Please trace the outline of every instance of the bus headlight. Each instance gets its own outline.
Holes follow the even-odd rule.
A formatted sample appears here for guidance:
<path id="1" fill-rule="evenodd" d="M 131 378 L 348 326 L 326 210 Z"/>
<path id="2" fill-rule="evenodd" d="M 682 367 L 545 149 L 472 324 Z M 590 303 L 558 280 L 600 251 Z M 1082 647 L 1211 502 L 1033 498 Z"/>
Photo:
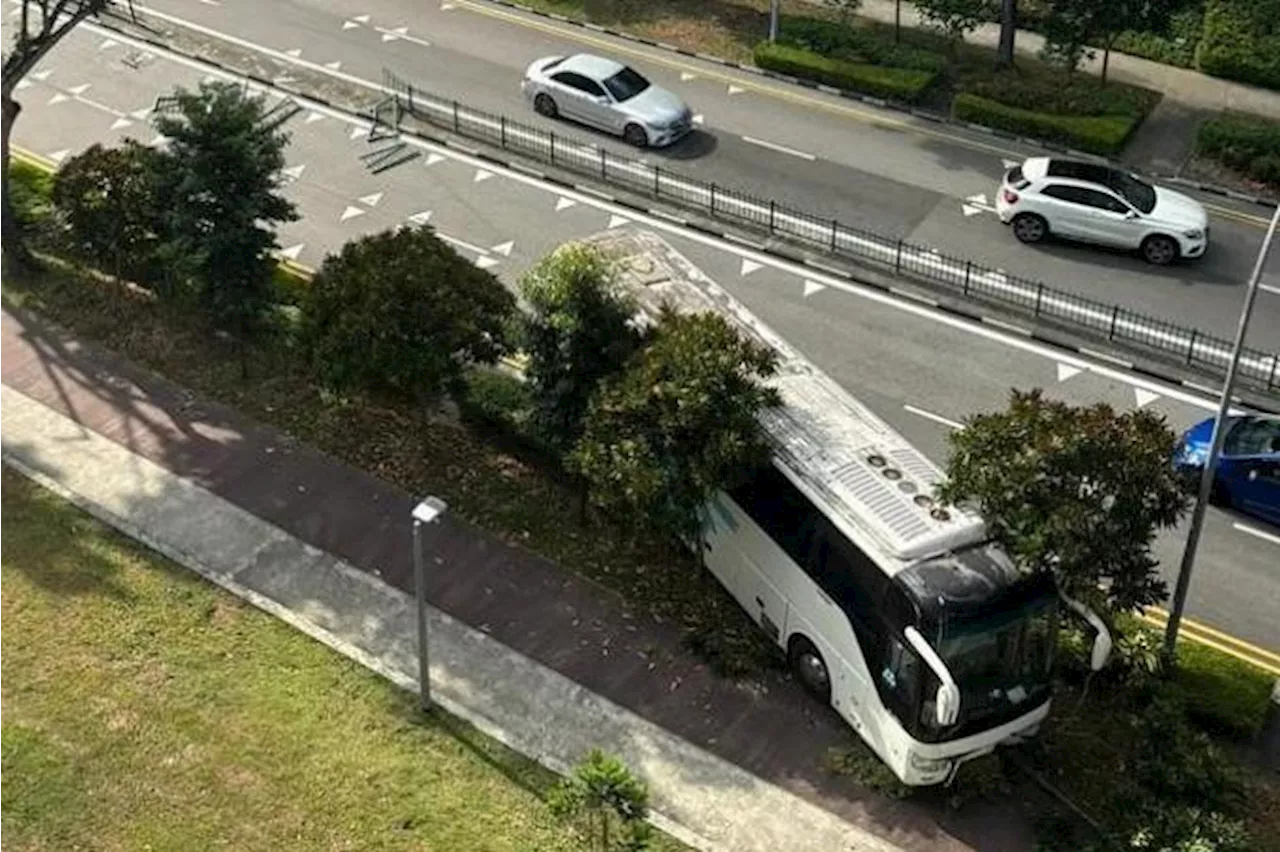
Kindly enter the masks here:
<path id="1" fill-rule="evenodd" d="M 913 752 L 909 754 L 909 762 L 912 769 L 924 775 L 933 775 L 943 773 L 949 768 L 951 760 L 947 759 L 936 759 L 923 757 Z"/>

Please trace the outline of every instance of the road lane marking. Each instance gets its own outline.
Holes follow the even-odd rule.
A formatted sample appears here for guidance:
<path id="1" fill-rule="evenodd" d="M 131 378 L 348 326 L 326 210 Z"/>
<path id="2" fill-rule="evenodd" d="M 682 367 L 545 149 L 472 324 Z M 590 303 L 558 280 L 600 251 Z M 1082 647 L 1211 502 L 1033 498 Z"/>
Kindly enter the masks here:
<path id="1" fill-rule="evenodd" d="M 1184 617 L 1180 626 L 1179 641 L 1188 639 L 1207 646 L 1254 666 L 1273 675 L 1280 676 L 1280 656 L 1244 640 L 1238 639 L 1194 620 Z M 1167 627 L 1167 613 L 1153 606 L 1139 616 L 1147 623 L 1161 630 Z"/>
<path id="2" fill-rule="evenodd" d="M 1067 363 L 1134 388 L 1143 388 L 1207 411 L 1217 411 L 1217 401 L 1195 395 L 1176 387 L 1155 382 L 1035 341 L 1024 335 L 1001 330 L 989 323 L 977 323 L 833 276 L 818 275 L 809 267 L 686 228 L 614 203 L 603 193 L 583 184 L 570 191 L 511 168 L 501 167 L 451 148 L 406 135 L 403 140 L 411 146 L 478 168 L 486 168 L 504 173 L 509 179 L 582 202 L 620 218 L 631 217 L 657 230 L 799 277 L 820 278 L 822 283 L 833 289 L 1040 357 L 1050 361 Z M 217 68 L 219 76 L 241 83 L 248 83 L 251 89 L 266 89 L 357 128 L 369 129 L 369 121 L 301 94 L 250 81 L 242 74 Z M 176 64 L 203 72 L 210 70 L 213 66 L 85 21 L 79 27 L 98 35 L 111 35 L 135 47 L 148 49 Z M 360 86 L 381 91 L 383 87 L 355 77 L 350 79 Z M 241 45 L 261 53 L 274 54 L 279 52 L 247 43 Z"/>
<path id="3" fill-rule="evenodd" d="M 744 135 L 740 137 L 747 143 L 785 154 L 811 161 L 816 161 L 817 157 L 812 154 L 767 141 Z"/>
<path id="4" fill-rule="evenodd" d="M 958 430 L 963 428 L 963 424 L 959 422 L 919 408 L 909 404 L 904 404 L 903 408 L 907 411 L 921 417 L 946 426 L 954 430 Z"/>
<path id="5" fill-rule="evenodd" d="M 1259 284 L 1259 288 L 1262 290 L 1275 295 L 1280 295 L 1280 287 L 1264 284 Z"/>
<path id="6" fill-rule="evenodd" d="M 1240 523 L 1233 523 L 1233 528 L 1239 531 L 1280 546 L 1280 535 L 1278 535 Z"/>

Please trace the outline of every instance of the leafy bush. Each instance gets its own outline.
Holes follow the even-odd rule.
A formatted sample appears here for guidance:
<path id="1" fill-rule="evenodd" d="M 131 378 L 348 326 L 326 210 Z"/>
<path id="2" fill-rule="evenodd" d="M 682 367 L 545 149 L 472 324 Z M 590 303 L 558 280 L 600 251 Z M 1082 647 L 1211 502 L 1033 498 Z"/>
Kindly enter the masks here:
<path id="1" fill-rule="evenodd" d="M 1128 768 L 1129 779 L 1140 785 L 1144 794 L 1162 801 L 1179 802 L 1222 812 L 1235 812 L 1244 800 L 1244 784 L 1242 772 L 1203 733 L 1190 727 L 1185 704 L 1176 690 L 1166 688 L 1157 691 L 1132 723 L 1132 755 Z"/>
<path id="2" fill-rule="evenodd" d="M 1186 703 L 1187 716 L 1199 726 L 1211 733 L 1247 741 L 1259 729 L 1266 712 L 1273 681 L 1271 676 L 1254 666 L 1199 643 L 1183 640 L 1178 647 L 1178 667 L 1174 680 Z"/>
<path id="3" fill-rule="evenodd" d="M 1258 180 L 1280 186 L 1280 122 L 1242 113 L 1225 113 L 1206 122 L 1200 127 L 1197 139 L 1197 152 Z"/>
<path id="4" fill-rule="evenodd" d="M 1173 15 L 1165 32 L 1124 32 L 1119 35 L 1113 45 L 1113 50 L 1167 64 L 1189 68 L 1194 66 L 1203 28 L 1203 8 L 1195 7 L 1178 12 Z"/>
<path id="5" fill-rule="evenodd" d="M 1208 0 L 1205 10 L 1203 36 L 1197 53 L 1200 69 L 1212 75 L 1280 90 L 1280 30 L 1276 27 L 1280 19 L 1280 0 Z"/>
<path id="6" fill-rule="evenodd" d="M 875 96 L 909 102 L 917 101 L 938 77 L 937 72 L 856 63 L 826 57 L 810 51 L 781 44 L 760 43 L 755 50 L 755 63 L 760 67 L 830 85 L 839 88 L 857 91 Z"/>
<path id="7" fill-rule="evenodd" d="M 953 99 L 952 112 L 955 118 L 980 124 L 1011 132 L 1036 137 L 1088 152 L 1106 155 L 1120 151 L 1139 123 L 1141 119 L 1126 115 L 1082 116 L 1058 115 L 1010 107 L 992 100 L 968 93 L 960 93 Z"/>
<path id="8" fill-rule="evenodd" d="M 53 181 L 53 174 L 44 168 L 15 156 L 11 158 L 9 179 L 15 215 L 23 227 L 33 227 L 47 220 L 52 212 L 51 202 Z"/>
<path id="9" fill-rule="evenodd" d="M 844 61 L 940 73 L 946 69 L 947 61 L 939 53 L 904 44 L 896 44 L 877 28 L 845 26 L 829 21 L 802 17 L 784 17 L 780 24 L 779 41 L 783 44 Z"/>
<path id="10" fill-rule="evenodd" d="M 992 72 L 967 75 L 960 85 L 962 91 L 1007 106 L 1024 110 L 1068 116 L 1106 116 L 1121 115 L 1143 118 L 1160 99 L 1159 93 L 1138 87 L 1115 84 L 1101 87 L 1093 78 L 1080 76 L 1052 75 L 1033 76 L 1016 72 Z"/>
<path id="11" fill-rule="evenodd" d="M 528 430 L 534 405 L 533 398 L 527 383 L 497 368 L 476 367 L 467 374 L 463 391 L 457 401 L 462 415 L 473 422 L 497 428 L 516 434 L 523 434 Z"/>
<path id="12" fill-rule="evenodd" d="M 646 785 L 634 776 L 622 761 L 594 748 L 574 769 L 572 774 L 548 793 L 548 806 L 558 818 L 575 824 L 593 852 L 638 852 L 649 847 L 653 833 L 647 821 L 649 795 Z"/>

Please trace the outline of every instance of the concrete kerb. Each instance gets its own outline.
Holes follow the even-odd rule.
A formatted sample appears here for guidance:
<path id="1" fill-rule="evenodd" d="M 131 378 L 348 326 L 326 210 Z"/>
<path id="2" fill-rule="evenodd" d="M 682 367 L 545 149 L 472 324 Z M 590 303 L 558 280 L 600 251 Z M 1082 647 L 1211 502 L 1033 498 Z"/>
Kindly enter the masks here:
<path id="1" fill-rule="evenodd" d="M 560 23 L 604 33 L 614 37 L 665 51 L 713 62 L 726 67 L 802 87 L 817 90 L 874 106 L 907 114 L 936 123 L 959 127 L 1019 144 L 1042 149 L 1050 152 L 1107 163 L 1118 168 L 1133 170 L 1133 166 L 1111 158 L 1058 145 L 1047 140 L 1015 134 L 912 106 L 908 104 L 826 85 L 706 53 L 692 51 L 611 28 L 532 8 L 512 0 L 472 0 L 516 10 L 523 13 L 554 20 Z M 1141 172 L 1154 179 L 1170 182 L 1271 210 L 1280 202 L 1261 196 L 1245 194 L 1228 188 L 1184 179 L 1175 174 L 1156 172 Z"/>

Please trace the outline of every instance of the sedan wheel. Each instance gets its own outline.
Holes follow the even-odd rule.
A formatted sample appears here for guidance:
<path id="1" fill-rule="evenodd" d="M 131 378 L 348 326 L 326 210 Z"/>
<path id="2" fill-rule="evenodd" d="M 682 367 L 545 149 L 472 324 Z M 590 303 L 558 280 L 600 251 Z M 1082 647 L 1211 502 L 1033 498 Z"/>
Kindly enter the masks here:
<path id="1" fill-rule="evenodd" d="M 1012 224 L 1015 237 L 1021 242 L 1030 244 L 1042 242 L 1048 234 L 1049 230 L 1046 221 L 1038 215 L 1023 213 L 1014 217 Z"/>
<path id="2" fill-rule="evenodd" d="M 1147 238 L 1143 243 L 1141 248 L 1144 259 L 1149 263 L 1160 266 L 1168 265 L 1179 258 L 1179 250 L 1177 244 L 1173 239 L 1166 236 L 1153 236 Z"/>
<path id="3" fill-rule="evenodd" d="M 646 131 L 640 126 L 636 124 L 628 124 L 624 130 L 623 137 L 626 142 L 634 147 L 641 148 L 647 147 L 648 143 L 648 137 Z"/>
<path id="4" fill-rule="evenodd" d="M 535 110 L 540 114 L 549 118 L 556 118 L 558 115 L 558 109 L 553 99 L 545 93 L 541 93 L 536 96 L 534 103 Z"/>

